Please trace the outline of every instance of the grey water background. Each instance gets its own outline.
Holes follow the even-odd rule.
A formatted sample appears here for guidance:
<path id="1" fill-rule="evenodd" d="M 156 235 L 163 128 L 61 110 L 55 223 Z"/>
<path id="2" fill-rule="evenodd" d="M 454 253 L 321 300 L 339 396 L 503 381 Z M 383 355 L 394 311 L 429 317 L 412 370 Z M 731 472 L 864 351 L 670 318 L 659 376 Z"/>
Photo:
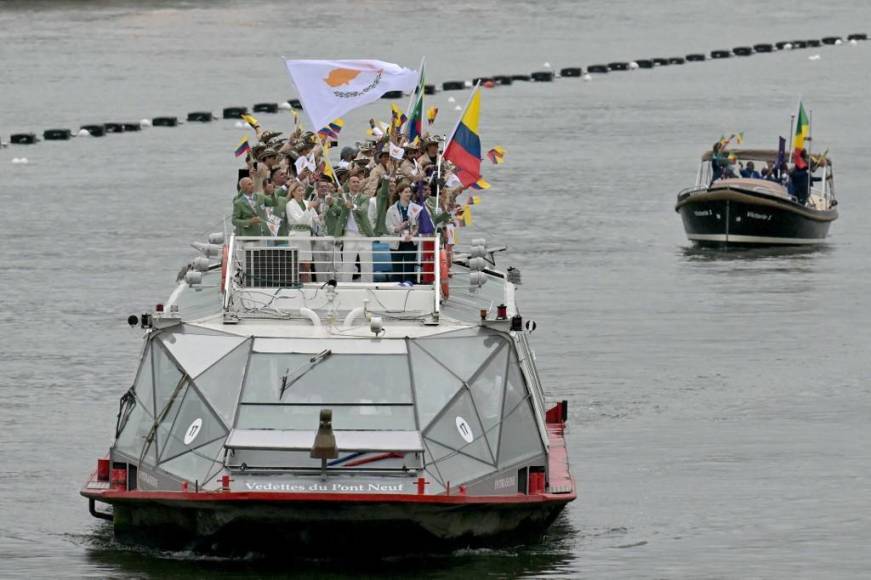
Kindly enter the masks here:
<path id="1" fill-rule="evenodd" d="M 522 269 L 521 308 L 539 324 L 534 339 L 539 367 L 551 398 L 570 400 L 569 449 L 580 494 L 539 545 L 365 562 L 335 560 L 286 563 L 251 558 L 234 560 L 117 547 L 106 524 L 91 518 L 77 489 L 111 442 L 118 399 L 132 381 L 140 335 L 124 319 L 166 299 L 179 266 L 192 255 L 188 244 L 215 228 L 229 208 L 236 166 L 232 151 L 244 131 L 229 121 L 0 150 L 0 534 L 0 578 L 325 575 L 597 577 L 602 578 L 845 578 L 871 575 L 871 390 L 869 386 L 869 214 L 871 43 L 787 52 L 537 84 L 525 83 L 484 91 L 480 131 L 485 149 L 500 144 L 508 151 L 505 165 L 484 167 L 493 187 L 475 209 L 475 227 L 460 234 L 509 244 L 507 262 Z M 280 57 L 379 57 L 413 67 L 425 56 L 430 79 L 440 81 L 575 65 L 702 52 L 748 44 L 867 32 L 871 6 L 864 2 L 731 3 L 595 1 L 424 3 L 350 0 L 335 2 L 0 2 L 0 134 L 165 115 L 293 97 Z M 721 253 L 690 249 L 673 208 L 674 194 L 694 181 L 699 155 L 723 134 L 744 130 L 748 146 L 770 147 L 785 133 L 800 96 L 813 112 L 814 146 L 831 150 L 841 214 L 825 247 L 813 250 Z M 448 132 L 468 91 L 429 98 L 441 111 L 435 130 Z M 365 118 L 387 116 L 387 101 L 346 117 L 345 139 L 362 139 Z M 288 131 L 290 115 L 261 115 L 262 124 Z"/>

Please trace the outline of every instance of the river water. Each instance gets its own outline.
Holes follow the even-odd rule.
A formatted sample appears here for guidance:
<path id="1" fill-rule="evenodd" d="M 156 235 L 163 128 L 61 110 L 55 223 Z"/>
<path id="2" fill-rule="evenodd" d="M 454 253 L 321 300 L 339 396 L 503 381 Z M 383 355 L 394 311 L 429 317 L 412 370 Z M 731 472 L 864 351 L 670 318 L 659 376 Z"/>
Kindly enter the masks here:
<path id="1" fill-rule="evenodd" d="M 568 446 L 580 493 L 540 545 L 368 562 L 231 560 L 117 547 L 106 524 L 91 518 L 77 489 L 111 441 L 118 398 L 132 382 L 140 333 L 127 328 L 125 317 L 165 299 L 190 247 L 227 214 L 237 164 L 231 154 L 243 132 L 229 121 L 0 150 L 0 276 L 0 577 L 128 577 L 272 575 L 560 576 L 610 578 L 866 577 L 871 569 L 871 382 L 867 353 L 871 338 L 868 196 L 871 45 L 859 43 L 597 76 L 590 82 L 521 83 L 484 92 L 481 131 L 484 147 L 505 146 L 507 162 L 485 170 L 492 187 L 475 211 L 474 235 L 509 244 L 508 262 L 522 269 L 521 308 L 539 324 L 533 338 L 544 383 L 554 399 L 569 399 L 571 427 Z M 415 67 L 423 55 L 435 82 L 570 66 L 701 52 L 747 44 L 848 34 L 871 22 L 871 4 L 794 0 L 781 8 L 744 0 L 727 3 L 595 1 L 425 3 L 349 0 L 306 4 L 279 2 L 128 2 L 0 2 L 0 134 L 117 121 L 281 100 L 294 96 L 279 57 L 375 57 Z M 676 192 L 694 182 L 699 155 L 721 135 L 743 130 L 747 146 L 774 147 L 801 98 L 813 114 L 814 147 L 831 149 L 841 213 L 825 246 L 814 250 L 722 253 L 690 249 L 673 205 Z M 448 132 L 467 91 L 432 96 L 441 111 L 436 130 Z M 365 118 L 387 115 L 384 102 L 348 117 L 344 135 L 362 139 Z M 283 112 L 260 121 L 287 131 L 291 117 Z"/>

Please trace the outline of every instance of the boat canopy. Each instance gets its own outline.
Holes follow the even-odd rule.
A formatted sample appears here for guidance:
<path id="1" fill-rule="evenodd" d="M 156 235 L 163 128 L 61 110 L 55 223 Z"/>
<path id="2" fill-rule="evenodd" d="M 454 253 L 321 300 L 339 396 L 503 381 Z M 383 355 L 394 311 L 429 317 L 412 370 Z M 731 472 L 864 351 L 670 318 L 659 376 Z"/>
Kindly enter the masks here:
<path id="1" fill-rule="evenodd" d="M 267 339 L 223 334 L 184 324 L 149 335 L 135 383 L 122 405 L 114 451 L 173 476 L 206 485 L 225 467 L 224 453 L 233 452 L 232 464 L 291 470 L 316 466 L 308 454 L 318 428 L 320 409 L 331 408 L 339 453 L 396 452 L 402 468 L 412 453 L 417 465 L 442 486 L 471 480 L 543 454 L 545 445 L 537 412 L 539 395 L 527 378 L 513 340 L 505 333 L 477 326 L 423 337 L 352 341 L 333 339 Z"/>
<path id="2" fill-rule="evenodd" d="M 774 149 L 735 149 L 729 148 L 724 152 L 730 155 L 734 155 L 737 160 L 752 160 L 756 161 L 760 160 L 772 163 L 776 163 L 778 156 L 778 151 Z M 710 149 L 703 153 L 701 159 L 703 162 L 711 160 L 712 152 Z M 826 154 L 827 163 L 831 165 L 831 158 Z M 788 158 L 791 151 L 786 153 Z"/>

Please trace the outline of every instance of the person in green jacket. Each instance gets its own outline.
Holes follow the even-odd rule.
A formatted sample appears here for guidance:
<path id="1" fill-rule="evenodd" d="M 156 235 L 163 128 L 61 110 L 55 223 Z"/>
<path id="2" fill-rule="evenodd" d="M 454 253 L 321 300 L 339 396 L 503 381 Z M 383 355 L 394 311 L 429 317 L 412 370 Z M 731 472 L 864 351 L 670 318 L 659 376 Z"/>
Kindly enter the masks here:
<path id="1" fill-rule="evenodd" d="M 262 196 L 254 195 L 254 181 L 246 176 L 240 180 L 239 185 L 240 194 L 234 199 L 232 222 L 238 236 L 267 236 L 271 235 L 265 223 L 265 209 L 267 200 Z"/>
<path id="2" fill-rule="evenodd" d="M 372 245 L 371 240 L 360 239 L 374 237 L 374 230 L 369 219 L 369 196 L 363 192 L 363 183 L 359 175 L 353 175 L 348 178 L 345 192 L 336 199 L 328 211 L 332 228 L 328 233 L 336 238 L 342 238 L 340 281 L 348 282 L 352 281 L 356 262 L 359 256 L 361 282 L 372 282 Z"/>

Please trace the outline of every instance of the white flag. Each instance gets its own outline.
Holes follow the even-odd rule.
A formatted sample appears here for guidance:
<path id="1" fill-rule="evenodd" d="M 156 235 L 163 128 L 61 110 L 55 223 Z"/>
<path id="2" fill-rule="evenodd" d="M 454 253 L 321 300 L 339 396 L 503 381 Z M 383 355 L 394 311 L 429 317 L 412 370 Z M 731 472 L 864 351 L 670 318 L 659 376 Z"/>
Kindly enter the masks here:
<path id="1" fill-rule="evenodd" d="M 404 149 L 401 147 L 391 142 L 389 144 L 389 156 L 394 159 L 399 160 L 403 159 L 404 155 Z"/>
<path id="2" fill-rule="evenodd" d="M 303 108 L 315 129 L 327 126 L 329 122 L 356 108 L 375 101 L 388 91 L 399 90 L 407 92 L 412 90 L 417 86 L 418 72 L 398 65 L 377 60 L 287 60 L 286 65 L 292 81 L 296 85 Z"/>

